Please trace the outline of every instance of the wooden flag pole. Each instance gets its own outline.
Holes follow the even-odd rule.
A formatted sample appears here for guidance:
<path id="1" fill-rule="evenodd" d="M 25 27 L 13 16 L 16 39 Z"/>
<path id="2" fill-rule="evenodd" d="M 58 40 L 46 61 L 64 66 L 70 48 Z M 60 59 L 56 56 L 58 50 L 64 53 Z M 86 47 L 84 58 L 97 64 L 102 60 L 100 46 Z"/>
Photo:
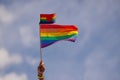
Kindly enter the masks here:
<path id="1" fill-rule="evenodd" d="M 41 39 L 41 24 L 39 22 L 39 33 L 40 45 L 40 62 L 38 66 L 38 79 L 40 80 L 44 80 L 44 74 L 43 74 L 45 70 L 44 64 L 42 60 L 42 48 L 41 44 L 42 46 Z"/>
<path id="2" fill-rule="evenodd" d="M 41 38 L 40 39 L 40 59 L 42 62 L 42 54 L 41 43 Z M 40 23 L 39 26 L 39 35 L 41 36 L 40 27 Z"/>
<path id="3" fill-rule="evenodd" d="M 42 62 L 42 50 L 40 45 L 40 59 Z"/>

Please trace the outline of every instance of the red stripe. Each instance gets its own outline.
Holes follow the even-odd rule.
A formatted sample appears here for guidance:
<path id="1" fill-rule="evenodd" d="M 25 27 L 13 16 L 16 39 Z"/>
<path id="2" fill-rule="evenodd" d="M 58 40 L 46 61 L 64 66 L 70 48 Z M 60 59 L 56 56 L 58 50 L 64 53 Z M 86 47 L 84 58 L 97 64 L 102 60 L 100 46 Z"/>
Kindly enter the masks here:
<path id="1" fill-rule="evenodd" d="M 64 29 L 67 30 L 65 29 L 70 30 L 78 30 L 78 28 L 76 26 L 72 25 L 63 25 L 51 24 L 40 24 L 40 28 L 43 29 L 53 29 L 51 28 L 56 29 Z"/>
<path id="2" fill-rule="evenodd" d="M 55 14 L 40 14 L 40 18 L 43 17 L 45 17 L 47 21 L 49 21 L 53 20 L 53 16 L 54 18 Z"/>

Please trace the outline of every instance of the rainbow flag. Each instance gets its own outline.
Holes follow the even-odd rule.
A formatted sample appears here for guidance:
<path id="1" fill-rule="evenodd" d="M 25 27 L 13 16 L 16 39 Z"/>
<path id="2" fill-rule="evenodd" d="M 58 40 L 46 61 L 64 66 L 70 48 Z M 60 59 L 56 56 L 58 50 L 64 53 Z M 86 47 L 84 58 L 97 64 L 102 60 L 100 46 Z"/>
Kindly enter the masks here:
<path id="1" fill-rule="evenodd" d="M 49 24 L 54 23 L 56 18 L 56 14 L 40 14 L 40 24 Z"/>
<path id="2" fill-rule="evenodd" d="M 75 42 L 76 38 L 76 37 L 78 34 L 78 28 L 76 26 L 72 25 L 64 25 L 50 24 L 40 24 L 40 33 L 41 47 L 42 48 L 46 47 L 58 41 L 65 40 Z"/>

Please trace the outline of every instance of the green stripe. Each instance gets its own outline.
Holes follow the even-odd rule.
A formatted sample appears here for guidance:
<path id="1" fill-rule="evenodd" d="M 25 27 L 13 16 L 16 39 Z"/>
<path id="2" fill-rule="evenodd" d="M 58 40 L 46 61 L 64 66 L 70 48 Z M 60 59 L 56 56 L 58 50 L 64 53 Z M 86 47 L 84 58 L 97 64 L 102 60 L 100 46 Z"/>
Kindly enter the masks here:
<path id="1" fill-rule="evenodd" d="M 50 20 L 55 20 L 57 18 L 53 18 Z M 48 20 L 46 19 L 39 19 L 42 20 Z"/>
<path id="2" fill-rule="evenodd" d="M 57 37 L 59 36 L 52 37 L 48 36 L 46 37 L 41 37 L 41 40 L 61 40 L 69 38 L 74 36 L 78 34 L 73 34 L 71 35 L 61 36 Z"/>
<path id="3" fill-rule="evenodd" d="M 40 22 L 49 22 L 48 20 L 40 20 Z M 56 20 L 51 20 L 50 22 L 54 22 Z"/>
<path id="4" fill-rule="evenodd" d="M 44 22 L 48 20 L 45 19 L 41 19 L 40 21 Z"/>

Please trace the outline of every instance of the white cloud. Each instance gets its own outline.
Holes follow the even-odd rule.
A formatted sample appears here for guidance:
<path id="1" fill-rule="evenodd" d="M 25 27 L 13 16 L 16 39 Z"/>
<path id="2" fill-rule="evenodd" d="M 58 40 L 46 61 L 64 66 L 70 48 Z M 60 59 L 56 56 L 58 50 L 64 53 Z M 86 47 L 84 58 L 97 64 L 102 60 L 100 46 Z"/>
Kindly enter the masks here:
<path id="1" fill-rule="evenodd" d="M 1 46 L 2 39 L 2 35 L 3 33 L 1 27 L 0 30 L 0 44 Z"/>
<path id="2" fill-rule="evenodd" d="M 33 43 L 37 42 L 37 38 L 34 37 L 32 29 L 30 27 L 22 26 L 24 27 L 20 27 L 20 33 L 22 41 L 25 46 L 32 46 Z"/>
<path id="3" fill-rule="evenodd" d="M 14 20 L 15 17 L 14 16 L 5 6 L 1 5 L 0 6 L 0 22 L 5 23 L 3 24 L 10 23 Z"/>
<path id="4" fill-rule="evenodd" d="M 17 55 L 10 55 L 6 49 L 2 48 L 0 50 L 0 69 L 2 69 L 9 65 L 14 64 L 18 64 L 22 62 L 22 60 L 21 56 L 16 54 Z"/>
<path id="5" fill-rule="evenodd" d="M 28 80 L 27 77 L 27 75 L 25 74 L 16 74 L 15 72 L 11 72 L 13 73 L 10 73 L 4 76 L 0 76 L 0 80 Z"/>
<path id="6" fill-rule="evenodd" d="M 26 59 L 27 63 L 34 66 L 35 65 L 39 65 L 36 63 L 39 63 L 39 59 L 37 58 L 29 57 L 24 58 Z"/>

